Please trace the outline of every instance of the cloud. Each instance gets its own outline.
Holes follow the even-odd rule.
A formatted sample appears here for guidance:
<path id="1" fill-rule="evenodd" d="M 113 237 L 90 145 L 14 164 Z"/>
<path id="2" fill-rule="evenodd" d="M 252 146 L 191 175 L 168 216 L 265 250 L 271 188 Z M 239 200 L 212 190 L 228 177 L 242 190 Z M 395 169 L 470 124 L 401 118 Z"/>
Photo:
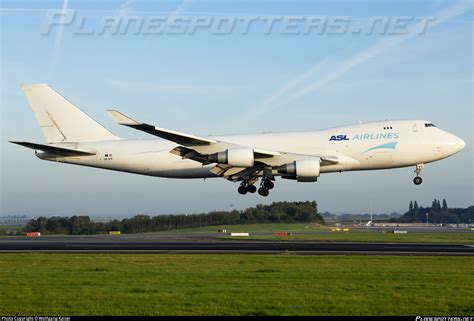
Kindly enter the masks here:
<path id="1" fill-rule="evenodd" d="M 403 36 L 388 36 L 371 46 L 342 61 L 331 63 L 336 67 L 326 74 L 321 74 L 320 70 L 322 66 L 327 64 L 327 60 L 320 62 L 301 74 L 294 77 L 282 86 L 256 107 L 253 111 L 253 117 L 257 113 L 261 115 L 267 113 L 276 108 L 285 105 L 298 99 L 304 96 L 315 92 L 332 82 L 341 78 L 355 67 L 367 62 L 373 58 L 402 43 L 414 37 L 419 35 L 419 26 L 414 26 Z M 454 5 L 435 14 L 436 20 L 431 22 L 429 27 L 432 28 L 468 11 L 472 9 L 472 2 L 468 1 L 463 1 Z M 309 83 L 303 81 L 314 77 L 316 73 L 320 74 L 317 80 Z"/>
<path id="2" fill-rule="evenodd" d="M 136 0 L 126 0 L 119 8 L 117 16 L 122 17 L 124 16 L 132 10 L 133 6 L 136 2 Z"/>
<path id="3" fill-rule="evenodd" d="M 180 5 L 178 5 L 174 11 L 170 13 L 169 18 L 170 20 L 175 18 L 178 15 L 187 9 L 191 4 L 193 0 L 183 0 Z"/>
<path id="4" fill-rule="evenodd" d="M 189 7 L 193 1 L 194 0 L 183 0 L 175 9 L 174 11 L 170 12 L 167 18 L 167 20 L 163 25 L 165 26 L 169 21 L 173 21 L 176 17 L 183 13 Z M 150 35 L 145 37 L 145 43 L 149 42 L 153 37 Z"/>
<path id="5" fill-rule="evenodd" d="M 231 93 L 237 90 L 241 90 L 246 88 L 245 86 L 223 85 L 204 85 L 182 84 L 163 84 L 151 82 L 145 82 L 114 80 L 106 80 L 110 85 L 123 90 L 129 90 L 137 92 L 170 95 L 201 95 Z"/>
<path id="6" fill-rule="evenodd" d="M 68 7 L 68 0 L 63 0 L 62 10 L 61 14 L 62 14 L 58 29 L 57 35 L 55 43 L 55 47 L 58 48 L 60 47 L 62 41 L 64 26 L 64 17 L 66 16 L 66 12 Z"/>
<path id="7" fill-rule="evenodd" d="M 60 21 L 58 25 L 56 37 L 54 44 L 49 73 L 50 77 L 53 74 L 56 64 L 59 59 L 62 42 L 63 38 L 64 24 L 64 19 L 66 15 L 66 13 L 68 9 L 68 0 L 63 0 L 63 2 L 61 12 L 61 16 Z"/>
<path id="8" fill-rule="evenodd" d="M 299 85 L 301 85 L 307 80 L 311 78 L 316 74 L 320 73 L 322 68 L 327 64 L 327 58 L 313 66 L 309 69 L 301 74 L 296 76 L 286 83 L 271 95 L 255 108 L 251 111 L 253 115 L 258 114 L 262 114 L 269 108 L 274 104 L 275 104 L 291 90 Z"/>

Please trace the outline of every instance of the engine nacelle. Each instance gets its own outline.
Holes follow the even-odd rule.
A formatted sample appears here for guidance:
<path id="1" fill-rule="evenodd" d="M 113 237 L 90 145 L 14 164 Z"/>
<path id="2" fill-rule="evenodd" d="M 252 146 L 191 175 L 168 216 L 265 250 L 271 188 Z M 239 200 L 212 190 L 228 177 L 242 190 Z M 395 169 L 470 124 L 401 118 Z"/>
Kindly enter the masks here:
<path id="1" fill-rule="evenodd" d="M 283 165 L 278 167 L 278 173 L 282 174 L 293 175 L 299 180 L 304 181 L 315 181 L 320 175 L 320 158 L 314 158 L 310 159 L 297 160 L 291 163 Z"/>
<path id="2" fill-rule="evenodd" d="M 221 164 L 227 164 L 231 166 L 238 167 L 254 167 L 254 150 L 250 148 L 236 148 L 234 149 L 229 149 L 225 151 L 212 154 L 208 156 L 209 161 Z"/>

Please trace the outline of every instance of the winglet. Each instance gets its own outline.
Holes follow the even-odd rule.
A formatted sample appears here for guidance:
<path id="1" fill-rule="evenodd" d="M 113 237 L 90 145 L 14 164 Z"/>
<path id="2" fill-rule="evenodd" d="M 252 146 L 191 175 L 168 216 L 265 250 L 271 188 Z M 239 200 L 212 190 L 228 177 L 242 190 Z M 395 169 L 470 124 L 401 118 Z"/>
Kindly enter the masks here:
<path id="1" fill-rule="evenodd" d="M 117 124 L 122 125 L 129 125 L 127 126 L 134 125 L 138 125 L 142 124 L 129 117 L 118 111 L 114 110 L 107 110 L 107 111 L 109 115 Z"/>

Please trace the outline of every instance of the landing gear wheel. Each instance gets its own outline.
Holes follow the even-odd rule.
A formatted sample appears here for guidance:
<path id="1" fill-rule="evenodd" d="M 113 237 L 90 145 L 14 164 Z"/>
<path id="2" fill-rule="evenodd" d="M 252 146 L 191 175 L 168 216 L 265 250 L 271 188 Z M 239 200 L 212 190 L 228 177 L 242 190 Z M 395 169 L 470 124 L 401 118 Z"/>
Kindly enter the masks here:
<path id="1" fill-rule="evenodd" d="M 267 189 L 269 190 L 274 188 L 274 183 L 268 179 L 265 179 L 263 183 L 263 186 Z"/>
<path id="2" fill-rule="evenodd" d="M 414 178 L 413 181 L 415 185 L 420 185 L 422 182 L 422 178 L 418 176 Z"/>
<path id="3" fill-rule="evenodd" d="M 269 195 L 269 191 L 268 189 L 264 187 L 260 187 L 258 190 L 258 194 L 265 197 Z"/>
<path id="4" fill-rule="evenodd" d="M 415 170 L 416 176 L 413 180 L 413 181 L 415 185 L 420 185 L 422 182 L 422 177 L 421 179 L 420 174 L 424 166 L 424 164 L 417 164 Z"/>
<path id="5" fill-rule="evenodd" d="M 245 195 L 245 193 L 246 195 L 248 191 L 246 186 L 244 185 L 240 185 L 242 186 L 239 186 L 238 190 L 239 194 Z"/>
<path id="6" fill-rule="evenodd" d="M 247 191 L 250 193 L 254 193 L 258 190 L 257 189 L 255 185 L 248 185 L 247 187 Z"/>

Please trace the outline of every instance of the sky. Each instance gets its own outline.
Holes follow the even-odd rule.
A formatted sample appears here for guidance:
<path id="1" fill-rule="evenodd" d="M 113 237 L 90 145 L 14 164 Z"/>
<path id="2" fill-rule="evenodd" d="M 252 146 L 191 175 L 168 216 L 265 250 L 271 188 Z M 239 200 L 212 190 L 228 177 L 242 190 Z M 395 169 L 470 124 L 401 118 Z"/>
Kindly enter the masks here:
<path id="1" fill-rule="evenodd" d="M 146 0 L 106 1 L 74 0 L 40 1 L 4 0 L 0 2 L 1 36 L 1 109 L 1 200 L 0 215 L 87 215 L 103 217 L 123 217 L 137 214 L 192 213 L 215 210 L 242 209 L 264 202 L 316 200 L 321 212 L 344 213 L 388 213 L 406 211 L 410 199 L 428 206 L 434 198 L 446 198 L 451 207 L 466 207 L 473 204 L 473 1 L 388 1 L 368 0 L 224 1 L 212 0 L 156 1 Z M 20 83 L 45 82 L 114 133 L 127 139 L 150 138 L 147 134 L 116 125 L 105 113 L 105 109 L 117 109 L 133 117 L 162 127 L 199 135 L 312 130 L 354 123 L 390 119 L 425 119 L 465 140 L 467 146 L 462 152 L 444 160 L 426 165 L 422 173 L 424 181 L 420 187 L 412 183 L 414 168 L 323 174 L 316 184 L 279 180 L 267 199 L 256 195 L 239 196 L 236 184 L 221 179 L 177 180 L 149 177 L 43 161 L 35 157 L 33 151 L 11 144 L 7 140 L 22 140 L 43 143 L 44 138 L 20 89 Z"/>

